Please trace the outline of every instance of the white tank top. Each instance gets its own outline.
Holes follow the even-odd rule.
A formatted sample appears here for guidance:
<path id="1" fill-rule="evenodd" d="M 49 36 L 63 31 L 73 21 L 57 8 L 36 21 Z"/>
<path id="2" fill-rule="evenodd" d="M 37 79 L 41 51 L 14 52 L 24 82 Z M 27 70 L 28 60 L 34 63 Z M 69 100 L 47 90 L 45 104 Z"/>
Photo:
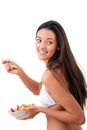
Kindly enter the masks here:
<path id="1" fill-rule="evenodd" d="M 42 105 L 42 106 L 47 107 L 49 107 L 57 104 L 59 104 L 55 102 L 48 93 L 45 88 L 45 85 L 43 83 L 42 85 L 39 96 L 40 101 Z"/>

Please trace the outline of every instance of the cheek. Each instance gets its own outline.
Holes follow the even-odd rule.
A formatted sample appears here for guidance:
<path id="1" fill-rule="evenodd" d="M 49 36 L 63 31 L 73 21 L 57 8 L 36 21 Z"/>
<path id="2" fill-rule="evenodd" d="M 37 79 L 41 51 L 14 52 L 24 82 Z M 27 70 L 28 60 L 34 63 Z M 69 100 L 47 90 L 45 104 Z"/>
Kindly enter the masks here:
<path id="1" fill-rule="evenodd" d="M 51 57 L 55 54 L 56 50 L 50 50 L 50 57 Z"/>
<path id="2" fill-rule="evenodd" d="M 51 53 L 54 54 L 56 52 L 57 48 L 58 47 L 52 47 L 50 50 Z"/>
<path id="3" fill-rule="evenodd" d="M 57 49 L 57 47 L 54 47 L 50 49 L 50 53 L 51 57 L 54 55 Z"/>
<path id="4" fill-rule="evenodd" d="M 36 43 L 35 46 L 36 51 L 38 47 Z"/>
<path id="5" fill-rule="evenodd" d="M 52 56 L 55 54 L 56 50 L 52 52 Z"/>

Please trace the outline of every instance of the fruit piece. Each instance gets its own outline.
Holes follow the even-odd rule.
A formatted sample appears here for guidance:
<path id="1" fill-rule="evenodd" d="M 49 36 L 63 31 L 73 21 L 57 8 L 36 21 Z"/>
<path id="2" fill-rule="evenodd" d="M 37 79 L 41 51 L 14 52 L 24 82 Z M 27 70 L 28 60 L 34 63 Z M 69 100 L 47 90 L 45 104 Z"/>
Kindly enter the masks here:
<path id="1" fill-rule="evenodd" d="M 13 69 L 18 69 L 18 67 L 14 65 L 13 64 Z"/>
<path id="2" fill-rule="evenodd" d="M 22 108 L 23 108 L 27 105 L 23 104 L 19 107 Z"/>
<path id="3" fill-rule="evenodd" d="M 26 105 L 29 107 L 33 105 L 31 104 Z"/>
<path id="4" fill-rule="evenodd" d="M 15 112 L 15 111 L 12 107 L 10 110 L 11 112 Z"/>
<path id="5" fill-rule="evenodd" d="M 16 110 L 19 111 L 20 110 L 20 106 L 18 104 Z"/>

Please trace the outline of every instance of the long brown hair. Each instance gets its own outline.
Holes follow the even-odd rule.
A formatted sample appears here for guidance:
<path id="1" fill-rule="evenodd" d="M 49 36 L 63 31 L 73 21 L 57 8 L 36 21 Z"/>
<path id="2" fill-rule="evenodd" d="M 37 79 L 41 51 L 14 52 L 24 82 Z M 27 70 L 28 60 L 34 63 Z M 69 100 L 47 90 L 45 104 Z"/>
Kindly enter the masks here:
<path id="1" fill-rule="evenodd" d="M 83 74 L 75 59 L 73 54 L 70 48 L 68 40 L 65 32 L 63 28 L 58 22 L 51 20 L 46 22 L 42 24 L 41 24 L 37 30 L 36 35 L 37 33 L 40 29 L 45 28 L 50 30 L 54 32 L 56 36 L 58 42 L 59 50 L 56 50 L 55 54 L 49 59 L 47 66 L 47 68 L 54 71 L 54 70 L 58 68 L 61 69 L 66 80 L 69 85 L 69 89 L 72 94 L 75 98 L 82 108 L 83 110 L 86 100 L 87 93 L 86 90 L 86 82 Z"/>

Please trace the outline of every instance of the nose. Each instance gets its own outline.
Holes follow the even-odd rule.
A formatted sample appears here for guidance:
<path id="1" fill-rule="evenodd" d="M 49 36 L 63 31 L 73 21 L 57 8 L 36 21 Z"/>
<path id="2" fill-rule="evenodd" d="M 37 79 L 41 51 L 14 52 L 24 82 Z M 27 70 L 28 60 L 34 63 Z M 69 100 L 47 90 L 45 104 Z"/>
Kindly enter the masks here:
<path id="1" fill-rule="evenodd" d="M 42 49 L 46 48 L 45 43 L 46 42 L 41 42 L 40 47 Z"/>

